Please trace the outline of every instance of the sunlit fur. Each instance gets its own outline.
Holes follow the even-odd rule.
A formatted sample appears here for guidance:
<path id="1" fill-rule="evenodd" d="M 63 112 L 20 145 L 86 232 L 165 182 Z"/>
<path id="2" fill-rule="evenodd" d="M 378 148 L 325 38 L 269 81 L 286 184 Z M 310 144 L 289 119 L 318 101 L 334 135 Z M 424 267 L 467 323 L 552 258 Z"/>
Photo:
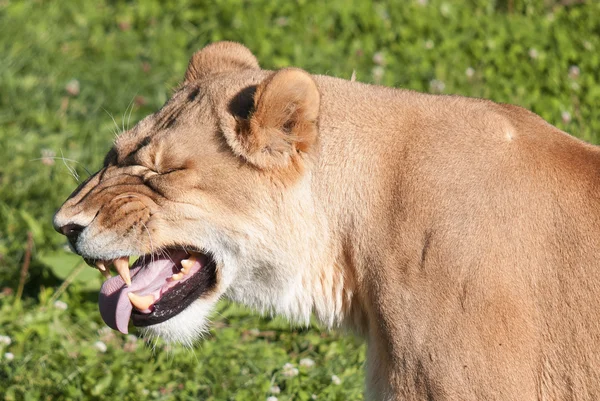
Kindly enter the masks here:
<path id="1" fill-rule="evenodd" d="M 262 70 L 250 51 L 237 43 L 221 42 L 208 46 L 192 57 L 183 83 L 164 107 L 119 136 L 101 171 L 80 187 L 55 215 L 56 228 L 75 223 L 84 227 L 73 248 L 89 260 L 153 253 L 169 247 L 182 247 L 209 253 L 217 264 L 217 285 L 173 319 L 145 329 L 146 334 L 189 344 L 207 328 L 207 317 L 219 298 L 226 297 L 267 313 L 279 314 L 305 325 L 313 313 L 326 327 L 346 326 L 367 340 L 367 400 L 600 400 L 600 321 L 595 300 L 600 299 L 600 150 L 564 133 L 523 108 L 456 96 L 437 96 L 358 83 L 325 76 L 315 76 L 298 69 Z"/>
<path id="2" fill-rule="evenodd" d="M 156 338 L 160 338 L 168 342 L 175 343 L 179 343 L 191 348 L 197 340 L 207 333 L 208 329 L 208 319 L 216 303 L 216 299 L 198 299 L 180 313 L 174 317 L 161 323 L 150 326 L 144 327 L 140 329 L 144 336 L 151 339 Z"/>

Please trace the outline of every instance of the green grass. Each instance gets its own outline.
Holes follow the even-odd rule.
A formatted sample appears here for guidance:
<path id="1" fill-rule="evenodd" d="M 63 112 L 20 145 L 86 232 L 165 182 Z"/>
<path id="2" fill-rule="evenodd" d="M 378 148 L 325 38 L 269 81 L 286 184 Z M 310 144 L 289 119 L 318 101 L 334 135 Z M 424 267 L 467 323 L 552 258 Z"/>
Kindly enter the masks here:
<path id="1" fill-rule="evenodd" d="M 99 317 L 95 303 L 74 290 L 62 297 L 67 309 L 60 303 L 49 302 L 52 289 L 41 293 L 40 302 L 29 302 L 16 307 L 9 296 L 0 299 L 0 328 L 12 338 L 9 347 L 0 345 L 0 393 L 8 400 L 88 400 L 92 399 L 105 400 L 264 400 L 271 394 L 274 385 L 280 389 L 279 399 L 310 400 L 313 394 L 319 394 L 318 400 L 361 399 L 364 352 L 359 340 L 351 337 L 342 338 L 324 333 L 316 327 L 309 330 L 292 330 L 289 324 L 279 319 L 270 320 L 257 318 L 247 310 L 227 304 L 221 304 L 210 334 L 194 349 L 166 346 L 162 343 L 148 343 L 134 335 L 122 335 L 104 326 Z M 11 362 L 1 356 L 9 351 L 15 356 Z M 338 385 L 331 380 L 335 373 L 342 383 Z M 313 360 L 314 366 L 306 367 L 306 359 Z"/>
<path id="2" fill-rule="evenodd" d="M 180 81 L 191 53 L 210 42 L 223 39 L 241 41 L 253 51 L 266 69 L 294 65 L 312 72 L 349 78 L 355 69 L 358 80 L 431 92 L 462 94 L 518 104 L 534 111 L 562 129 L 591 142 L 598 142 L 600 93 L 600 1 L 576 2 L 545 0 L 414 0 L 382 2 L 315 1 L 219 0 L 208 2 L 150 0 L 138 3 L 106 0 L 48 1 L 0 1 L 0 305 L 0 363 L 0 399 L 15 400 L 159 399 L 164 400 L 266 400 L 273 385 L 280 388 L 279 400 L 308 400 L 315 394 L 319 400 L 353 400 L 362 399 L 364 344 L 349 335 L 329 334 L 316 327 L 300 330 L 279 319 L 258 318 L 245 309 L 222 303 L 209 336 L 193 350 L 152 344 L 105 330 L 94 302 L 99 281 L 93 270 L 85 268 L 65 290 L 56 291 L 79 262 L 64 252 L 65 240 L 51 229 L 51 216 L 76 185 L 70 169 L 83 178 L 98 168 L 117 131 L 130 125 L 160 107 Z M 32 258 L 22 301 L 15 298 L 29 231 L 33 238 Z M 302 358 L 313 359 L 314 367 L 300 367 L 298 376 L 286 377 L 284 365 L 291 362 L 297 369 Z M 337 375 L 342 383 L 337 385 L 331 375 Z"/>

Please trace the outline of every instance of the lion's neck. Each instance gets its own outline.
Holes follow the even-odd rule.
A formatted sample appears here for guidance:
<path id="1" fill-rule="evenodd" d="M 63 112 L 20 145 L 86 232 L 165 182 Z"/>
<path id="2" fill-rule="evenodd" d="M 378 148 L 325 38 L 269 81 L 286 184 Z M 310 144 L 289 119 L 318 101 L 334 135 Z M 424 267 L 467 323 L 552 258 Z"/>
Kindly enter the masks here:
<path id="1" fill-rule="evenodd" d="M 307 278 L 307 287 L 311 290 L 312 310 L 317 319 L 328 328 L 341 326 L 354 329 L 362 325 L 355 321 L 361 319 L 360 306 L 360 298 L 357 283 L 357 276 L 347 252 L 343 251 L 332 262 L 319 266 L 316 273 Z"/>

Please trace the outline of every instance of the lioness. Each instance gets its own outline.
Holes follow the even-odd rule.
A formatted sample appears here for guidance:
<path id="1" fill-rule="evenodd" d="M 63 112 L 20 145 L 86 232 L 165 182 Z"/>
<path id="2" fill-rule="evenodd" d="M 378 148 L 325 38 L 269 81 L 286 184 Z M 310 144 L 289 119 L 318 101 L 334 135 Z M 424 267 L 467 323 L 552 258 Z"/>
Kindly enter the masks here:
<path id="1" fill-rule="evenodd" d="M 304 324 L 313 312 L 326 327 L 345 326 L 364 336 L 368 344 L 367 400 L 600 400 L 600 268 L 600 149 L 568 135 L 521 107 L 456 96 L 436 96 L 311 75 L 301 69 L 262 70 L 250 51 L 238 43 L 222 42 L 207 46 L 192 57 L 182 85 L 163 108 L 120 136 L 106 157 L 103 168 L 80 185 L 55 215 L 54 224 L 80 255 L 106 273 L 111 262 L 119 274 L 103 283 L 99 300 L 101 316 L 110 327 L 127 333 L 129 320 L 146 332 L 175 341 L 190 342 L 204 330 L 207 316 L 222 295 L 262 311 L 272 311 Z M 144 255 L 129 269 L 129 255 Z"/>

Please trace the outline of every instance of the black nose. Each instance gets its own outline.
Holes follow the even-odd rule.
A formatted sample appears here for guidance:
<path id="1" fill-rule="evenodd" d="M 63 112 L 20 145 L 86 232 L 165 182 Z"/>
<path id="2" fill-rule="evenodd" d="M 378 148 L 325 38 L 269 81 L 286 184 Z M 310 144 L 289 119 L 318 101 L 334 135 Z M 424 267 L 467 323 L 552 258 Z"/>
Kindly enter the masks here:
<path id="1" fill-rule="evenodd" d="M 73 236 L 78 236 L 83 230 L 84 228 L 85 227 L 77 224 L 68 224 L 59 228 L 59 231 L 64 235 L 68 237 Z"/>
<path id="2" fill-rule="evenodd" d="M 70 243 L 71 243 L 74 247 L 76 243 L 79 236 L 85 227 L 77 224 L 68 224 L 61 227 L 57 230 L 67 237 Z"/>

